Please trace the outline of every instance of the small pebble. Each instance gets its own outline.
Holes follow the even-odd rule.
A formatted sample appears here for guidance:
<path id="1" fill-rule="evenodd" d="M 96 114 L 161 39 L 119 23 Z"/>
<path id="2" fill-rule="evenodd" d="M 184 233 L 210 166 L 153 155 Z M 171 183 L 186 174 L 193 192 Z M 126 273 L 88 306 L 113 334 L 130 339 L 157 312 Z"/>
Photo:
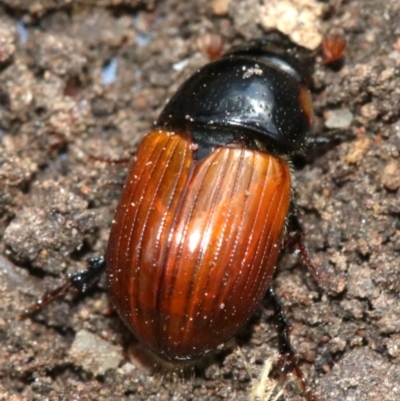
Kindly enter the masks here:
<path id="1" fill-rule="evenodd" d="M 213 13 L 218 16 L 223 16 L 227 14 L 228 14 L 229 8 L 229 4 L 230 4 L 232 0 L 213 0 L 212 5 Z"/>
<path id="2" fill-rule="evenodd" d="M 96 375 L 102 375 L 109 369 L 116 369 L 122 361 L 122 349 L 120 346 L 116 346 L 92 333 L 83 329 L 77 333 L 71 348 L 69 354 L 74 363 L 82 367 L 83 369 Z"/>
<path id="3" fill-rule="evenodd" d="M 397 191 L 400 186 L 400 163 L 396 160 L 391 160 L 385 167 L 383 173 L 381 177 L 381 182 L 386 189 L 390 191 Z"/>
<path id="4" fill-rule="evenodd" d="M 346 108 L 341 108 L 343 109 L 332 110 L 327 112 L 327 117 L 325 121 L 325 126 L 330 129 L 344 129 L 349 128 L 353 120 L 353 115 L 350 110 Z"/>
<path id="5" fill-rule="evenodd" d="M 322 43 L 321 24 L 321 18 L 323 10 L 323 5 L 315 0 L 265 0 L 261 2 L 260 11 L 260 23 L 266 29 L 276 29 L 288 35 L 293 42 L 312 50 L 316 49 Z"/>

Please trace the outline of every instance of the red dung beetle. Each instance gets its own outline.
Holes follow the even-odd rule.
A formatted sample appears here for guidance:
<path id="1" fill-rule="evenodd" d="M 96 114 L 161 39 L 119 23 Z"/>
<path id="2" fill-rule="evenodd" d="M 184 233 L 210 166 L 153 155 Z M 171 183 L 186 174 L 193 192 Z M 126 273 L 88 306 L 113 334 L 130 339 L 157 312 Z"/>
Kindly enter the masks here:
<path id="1" fill-rule="evenodd" d="M 289 240 L 297 244 L 306 263 L 313 268 L 303 242 L 291 180 L 291 156 L 303 152 L 313 118 L 310 90 L 310 60 L 304 61 L 297 52 L 268 43 L 252 42 L 247 46 L 236 49 L 197 71 L 185 82 L 167 104 L 158 119 L 156 128 L 142 140 L 127 177 L 113 223 L 105 260 L 109 293 L 112 303 L 124 322 L 140 341 L 158 357 L 167 362 L 192 362 L 198 360 L 229 340 L 243 327 L 268 291 L 278 315 L 278 323 L 284 335 L 281 341 L 281 352 L 290 356 L 295 355 L 288 340 L 288 325 L 270 286 L 284 241 Z M 71 276 L 68 284 L 40 299 L 40 306 L 61 295 L 71 286 L 83 291 L 104 264 L 104 258 L 90 260 L 88 271 Z M 40 307 L 25 311 L 25 316 Z"/>
<path id="2" fill-rule="evenodd" d="M 302 148 L 312 120 L 311 96 L 295 56 L 269 48 L 262 48 L 258 46 L 234 51 L 200 69 L 185 82 L 164 108 L 157 122 L 157 128 L 144 138 L 137 151 L 136 158 L 128 174 L 113 223 L 106 256 L 107 279 L 111 301 L 125 323 L 140 340 L 158 356 L 168 361 L 190 361 L 205 355 L 234 336 L 250 317 L 265 294 L 273 276 L 291 206 L 290 155 Z"/>

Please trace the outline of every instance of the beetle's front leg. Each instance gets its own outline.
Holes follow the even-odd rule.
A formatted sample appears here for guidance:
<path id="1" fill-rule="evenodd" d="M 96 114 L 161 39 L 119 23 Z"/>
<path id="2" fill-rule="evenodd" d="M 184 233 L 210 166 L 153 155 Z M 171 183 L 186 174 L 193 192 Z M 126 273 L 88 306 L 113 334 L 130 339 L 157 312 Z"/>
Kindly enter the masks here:
<path id="1" fill-rule="evenodd" d="M 91 258 L 87 260 L 87 269 L 79 272 L 68 275 L 66 281 L 60 286 L 49 292 L 47 292 L 37 299 L 35 303 L 26 309 L 19 315 L 19 319 L 22 320 L 41 310 L 54 301 L 66 295 L 71 289 L 75 289 L 79 294 L 83 294 L 98 281 L 105 266 L 105 260 L 103 256 L 99 257 Z"/>

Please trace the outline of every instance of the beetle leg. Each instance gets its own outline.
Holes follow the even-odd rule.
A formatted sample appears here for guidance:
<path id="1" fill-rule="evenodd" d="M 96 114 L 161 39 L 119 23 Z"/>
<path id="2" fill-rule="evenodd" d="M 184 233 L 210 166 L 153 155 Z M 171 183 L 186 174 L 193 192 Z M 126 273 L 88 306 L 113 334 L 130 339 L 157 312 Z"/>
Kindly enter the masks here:
<path id="1" fill-rule="evenodd" d="M 292 195 L 290 209 L 291 210 L 288 219 L 288 233 L 287 237 L 285 241 L 285 247 L 289 247 L 296 246 L 298 249 L 301 256 L 303 262 L 308 268 L 313 275 L 315 280 L 320 284 L 321 282 L 321 276 L 316 266 L 313 262 L 310 255 L 308 250 L 304 242 L 304 238 L 305 234 L 303 227 L 298 217 L 298 206 L 296 202 L 293 193 Z"/>
<path id="2" fill-rule="evenodd" d="M 304 152 L 296 156 L 300 159 L 298 160 L 299 165 L 310 164 L 315 160 L 321 158 L 321 156 L 339 145 L 343 143 L 350 142 L 357 138 L 352 130 L 348 129 L 334 129 L 336 130 L 331 130 L 325 134 L 320 134 L 317 136 L 309 136 L 306 141 L 304 147 Z"/>
<path id="3" fill-rule="evenodd" d="M 122 157 L 118 159 L 105 158 L 96 156 L 91 154 L 89 154 L 88 157 L 92 160 L 101 162 L 113 165 L 128 165 L 132 160 L 132 156 L 126 157 Z"/>
<path id="4" fill-rule="evenodd" d="M 270 285 L 267 291 L 268 297 L 274 309 L 277 326 L 279 333 L 279 343 L 280 359 L 278 365 L 279 374 L 284 378 L 288 372 L 293 372 L 298 380 L 302 391 L 309 401 L 322 401 L 311 390 L 303 373 L 299 366 L 295 351 L 290 341 L 290 335 L 291 327 L 285 315 L 282 302 Z"/>
<path id="5" fill-rule="evenodd" d="M 71 288 L 73 288 L 82 294 L 84 293 L 97 282 L 103 269 L 105 266 L 105 261 L 104 257 L 97 257 L 95 258 L 91 258 L 87 260 L 87 269 L 77 273 L 69 274 L 66 281 L 60 286 L 49 292 L 47 292 L 37 299 L 35 303 L 26 309 L 19 315 L 19 319 L 22 320 L 41 310 L 49 304 L 58 299 L 65 296 Z"/>

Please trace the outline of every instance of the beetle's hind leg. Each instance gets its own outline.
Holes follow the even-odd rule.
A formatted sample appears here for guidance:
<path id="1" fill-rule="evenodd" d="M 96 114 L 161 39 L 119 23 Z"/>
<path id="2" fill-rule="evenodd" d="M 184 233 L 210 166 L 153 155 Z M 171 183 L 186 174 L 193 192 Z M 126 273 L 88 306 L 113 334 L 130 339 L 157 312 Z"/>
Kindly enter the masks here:
<path id="1" fill-rule="evenodd" d="M 309 401 L 322 401 L 311 390 L 303 373 L 298 364 L 298 359 L 290 340 L 290 335 L 291 327 L 285 315 L 282 302 L 276 294 L 272 287 L 270 286 L 267 291 L 267 297 L 274 309 L 276 322 L 279 334 L 279 345 L 280 359 L 278 365 L 278 370 L 280 377 L 285 378 L 288 372 L 293 372 L 298 380 L 302 391 Z"/>
<path id="2" fill-rule="evenodd" d="M 19 319 L 22 320 L 41 310 L 54 301 L 65 296 L 72 288 L 82 295 L 98 281 L 105 266 L 105 261 L 104 257 L 95 257 L 87 260 L 87 269 L 79 272 L 68 275 L 66 281 L 60 286 L 49 292 L 47 292 L 37 299 L 35 303 L 26 309 L 19 315 Z"/>

